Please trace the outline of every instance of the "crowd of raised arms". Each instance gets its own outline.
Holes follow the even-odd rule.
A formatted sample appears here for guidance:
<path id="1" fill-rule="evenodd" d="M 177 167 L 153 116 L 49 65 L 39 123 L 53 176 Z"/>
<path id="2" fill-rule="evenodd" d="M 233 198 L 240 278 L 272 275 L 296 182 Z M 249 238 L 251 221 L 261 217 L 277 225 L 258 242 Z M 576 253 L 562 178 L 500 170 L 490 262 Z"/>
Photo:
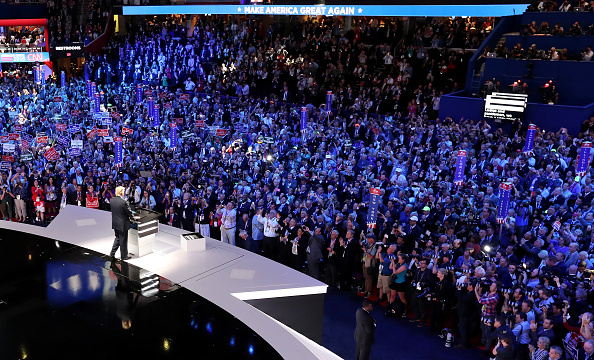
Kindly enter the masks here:
<path id="1" fill-rule="evenodd" d="M 36 85 L 26 71 L 5 77 L 0 89 L 3 142 L 16 144 L 3 149 L 15 161 L 2 167 L 0 199 L 3 218 L 44 225 L 68 204 L 108 210 L 116 185 L 126 187 L 125 197 L 132 205 L 162 212 L 162 222 L 246 248 L 349 291 L 362 273 L 364 296 L 387 302 L 385 315 L 409 315 L 423 327 L 428 319 L 432 330 L 440 333 L 447 315 L 453 317 L 459 346 L 468 346 L 476 329 L 482 329 L 482 342 L 500 358 L 555 359 L 562 357 L 565 337 L 579 338 L 579 352 L 594 353 L 591 278 L 594 216 L 591 167 L 584 176 L 576 177 L 576 158 L 583 141 L 591 141 L 594 118 L 585 120 L 577 137 L 566 132 L 536 131 L 533 151 L 523 152 L 527 127 L 518 122 L 497 129 L 482 121 L 438 117 L 441 95 L 458 89 L 464 78 L 469 53 L 449 49 L 479 44 L 492 25 L 468 19 L 434 21 L 405 36 L 398 20 L 365 19 L 345 33 L 337 19 L 265 24 L 257 20 L 201 18 L 189 32 L 182 18 L 127 24 L 127 35 L 114 38 L 101 55 L 88 57 L 84 73 L 74 74 L 63 88 L 50 79 L 46 85 Z M 110 126 L 93 119 L 86 79 L 96 83 L 103 112 L 111 114 Z M 500 225 L 495 219 L 503 181 L 513 184 L 509 212 Z M 371 188 L 379 189 L 380 202 L 375 228 L 367 227 Z M 458 149 L 468 153 L 462 185 L 454 185 L 453 177 Z M 115 167 L 113 138 L 123 136 L 123 166 Z M 149 96 L 159 106 L 157 123 L 148 111 Z M 73 151 L 64 140 L 82 140 L 81 152 Z M 176 123 L 180 134 L 172 144 L 169 124 Z M 303 106 L 307 109 L 306 128 L 300 120 Z M 332 91 L 331 109 L 326 104 L 327 91 Z M 97 136 L 105 128 L 108 136 Z"/>

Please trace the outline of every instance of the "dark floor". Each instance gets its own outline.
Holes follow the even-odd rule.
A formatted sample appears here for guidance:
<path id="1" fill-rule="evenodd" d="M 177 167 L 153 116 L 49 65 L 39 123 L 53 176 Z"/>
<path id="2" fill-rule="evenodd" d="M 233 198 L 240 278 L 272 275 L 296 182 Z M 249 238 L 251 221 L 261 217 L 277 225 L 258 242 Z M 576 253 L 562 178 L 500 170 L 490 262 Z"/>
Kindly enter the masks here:
<path id="1" fill-rule="evenodd" d="M 445 348 L 445 340 L 434 334 L 430 334 L 428 327 L 417 328 L 415 323 L 411 323 L 406 319 L 385 318 L 383 314 L 385 310 L 382 306 L 374 304 L 373 316 L 376 320 L 375 343 L 372 348 L 370 360 L 407 360 L 430 359 L 448 360 L 471 359 L 481 359 L 479 348 L 465 349 Z M 322 345 L 336 354 L 347 360 L 355 359 L 355 344 L 354 340 L 355 320 L 355 312 L 361 306 L 363 298 L 355 294 L 329 287 L 325 300 L 323 338 Z"/>
<path id="2" fill-rule="evenodd" d="M 277 352 L 249 328 L 231 315 L 207 300 L 163 278 L 126 263 L 115 262 L 94 252 L 64 243 L 0 229 L 0 360 L 25 359 L 75 360 L 86 359 L 187 359 L 191 358 L 210 359 L 281 359 Z"/>

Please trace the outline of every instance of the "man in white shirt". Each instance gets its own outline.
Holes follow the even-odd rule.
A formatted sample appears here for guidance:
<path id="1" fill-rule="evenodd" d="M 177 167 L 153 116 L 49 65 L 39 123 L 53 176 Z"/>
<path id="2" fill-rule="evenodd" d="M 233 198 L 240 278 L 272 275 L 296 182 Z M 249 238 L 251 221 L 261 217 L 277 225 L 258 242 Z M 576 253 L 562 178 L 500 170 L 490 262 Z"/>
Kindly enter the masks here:
<path id="1" fill-rule="evenodd" d="M 185 86 L 185 90 L 188 91 L 193 91 L 196 85 L 192 81 L 189 77 L 185 82 L 184 84 Z"/>
<path id="2" fill-rule="evenodd" d="M 262 209 L 259 209 L 257 213 L 258 215 L 258 221 L 264 225 L 263 250 L 264 254 L 267 258 L 277 260 L 277 248 L 278 242 L 277 235 L 276 231 L 279 226 L 277 219 L 275 210 L 271 210 L 266 216 L 262 216 Z"/>

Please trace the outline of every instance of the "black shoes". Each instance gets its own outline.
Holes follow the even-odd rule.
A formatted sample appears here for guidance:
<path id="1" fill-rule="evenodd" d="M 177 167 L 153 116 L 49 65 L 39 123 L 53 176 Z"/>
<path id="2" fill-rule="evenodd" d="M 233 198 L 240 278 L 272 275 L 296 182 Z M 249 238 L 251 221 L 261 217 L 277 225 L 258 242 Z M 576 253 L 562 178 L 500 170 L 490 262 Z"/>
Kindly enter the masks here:
<path id="1" fill-rule="evenodd" d="M 133 257 L 129 255 L 124 258 L 121 259 L 123 260 L 128 260 L 132 258 Z"/>

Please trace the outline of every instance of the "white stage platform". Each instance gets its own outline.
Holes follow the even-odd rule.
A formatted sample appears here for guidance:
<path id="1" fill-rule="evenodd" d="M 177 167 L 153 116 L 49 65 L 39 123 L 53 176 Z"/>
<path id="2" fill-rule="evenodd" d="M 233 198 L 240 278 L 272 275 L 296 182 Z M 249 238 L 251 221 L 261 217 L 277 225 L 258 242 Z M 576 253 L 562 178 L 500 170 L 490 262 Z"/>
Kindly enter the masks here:
<path id="1" fill-rule="evenodd" d="M 179 235 L 186 232 L 181 229 L 159 224 L 153 253 L 140 258 L 133 258 L 127 262 L 164 277 L 192 291 L 222 308 L 250 327 L 278 351 L 284 359 L 341 359 L 338 356 L 243 301 L 245 300 L 279 298 L 303 295 L 325 294 L 327 285 L 301 273 L 248 251 L 211 239 L 207 239 L 206 251 L 185 253 L 181 247 Z M 107 212 L 68 205 L 46 228 L 25 224 L 1 221 L 0 228 L 24 232 L 66 242 L 108 255 L 113 244 L 114 234 L 111 228 L 111 214 Z"/>

